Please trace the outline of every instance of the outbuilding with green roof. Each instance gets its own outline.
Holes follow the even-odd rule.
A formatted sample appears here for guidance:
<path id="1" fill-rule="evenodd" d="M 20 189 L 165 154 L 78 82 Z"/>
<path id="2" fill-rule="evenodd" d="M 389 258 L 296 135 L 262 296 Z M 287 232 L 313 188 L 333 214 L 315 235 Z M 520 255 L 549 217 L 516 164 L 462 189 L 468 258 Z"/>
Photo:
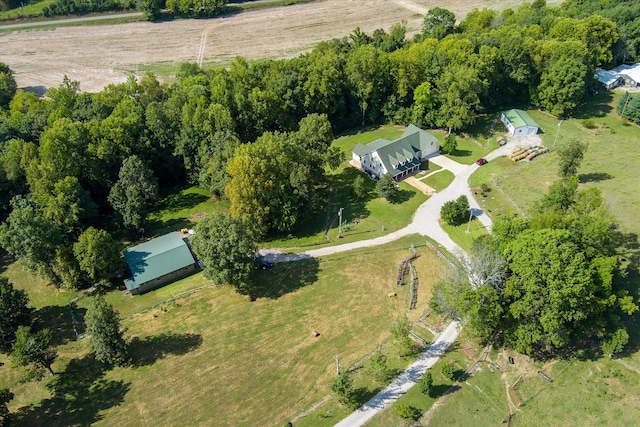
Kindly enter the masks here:
<path id="1" fill-rule="evenodd" d="M 501 113 L 501 120 L 508 129 L 512 136 L 529 135 L 536 135 L 540 127 L 538 125 L 525 110 L 513 109 Z"/>
<path id="2" fill-rule="evenodd" d="M 127 249 L 123 253 L 133 277 L 124 280 L 125 287 L 133 294 L 139 294 L 164 285 L 184 277 L 196 271 L 197 265 L 193 255 L 185 239 L 177 232 L 173 232 Z"/>
<path id="3" fill-rule="evenodd" d="M 365 172 L 374 179 L 378 179 L 389 172 L 394 179 L 398 180 L 417 172 L 422 161 L 432 154 L 439 152 L 440 145 L 438 140 L 432 135 L 411 124 L 410 124 L 400 138 L 393 141 L 379 139 L 366 145 L 358 143 L 352 152 L 351 164 Z"/>

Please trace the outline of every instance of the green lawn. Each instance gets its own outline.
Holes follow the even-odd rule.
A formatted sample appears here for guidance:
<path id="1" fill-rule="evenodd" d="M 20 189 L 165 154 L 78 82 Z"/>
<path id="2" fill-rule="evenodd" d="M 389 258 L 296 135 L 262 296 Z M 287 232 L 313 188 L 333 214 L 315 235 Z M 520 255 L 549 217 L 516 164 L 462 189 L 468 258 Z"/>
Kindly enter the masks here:
<path id="1" fill-rule="evenodd" d="M 196 187 L 191 187 L 186 186 L 173 187 L 165 189 L 162 194 L 156 208 L 148 217 L 147 229 L 151 231 L 147 233 L 154 236 L 163 234 L 183 228 L 191 228 L 201 219 L 209 213 L 216 211 L 227 211 L 229 206 L 227 202 L 215 200 L 206 190 Z"/>
<path id="2" fill-rule="evenodd" d="M 348 164 L 352 150 L 358 142 L 366 144 L 380 138 L 392 140 L 402 136 L 403 128 L 392 126 L 383 126 L 375 129 L 356 130 L 349 134 L 338 138 L 332 143 L 345 152 L 347 159 L 336 171 L 328 174 L 329 188 L 320 189 L 315 205 L 300 228 L 289 235 L 277 236 L 259 245 L 263 247 L 285 247 L 295 251 L 302 251 L 322 245 L 333 245 L 374 238 L 402 228 L 410 223 L 414 212 L 420 204 L 427 200 L 427 196 L 405 183 L 400 182 L 398 195 L 390 202 L 377 196 L 375 189 L 375 181 L 369 179 L 355 168 Z M 363 200 L 357 200 L 353 194 L 352 183 L 359 176 L 365 177 L 369 195 Z M 342 233 L 342 238 L 338 239 L 339 216 L 337 211 L 343 207 L 343 223 L 347 224 L 348 230 Z"/>
<path id="3" fill-rule="evenodd" d="M 453 181 L 455 177 L 453 173 L 447 170 L 443 170 L 429 176 L 421 181 L 426 184 L 430 186 L 438 191 L 445 189 Z"/>
<path id="4" fill-rule="evenodd" d="M 452 240 L 465 250 L 465 251 L 470 254 L 473 241 L 483 235 L 488 234 L 482 223 L 477 218 L 473 217 L 471 221 L 466 221 L 465 223 L 458 226 L 451 226 L 441 221 L 440 225 L 443 229 L 450 236 Z"/>
<path id="5" fill-rule="evenodd" d="M 261 285 L 257 299 L 251 303 L 228 287 L 206 287 L 196 292 L 184 294 L 185 290 L 206 286 L 209 282 L 198 274 L 142 296 L 128 297 L 113 291 L 107 298 L 122 312 L 135 366 L 104 371 L 87 357 L 88 345 L 86 338 L 75 342 L 69 328 L 69 319 L 64 300 L 49 309 L 60 314 L 55 320 L 67 333 L 59 338 L 59 358 L 54 365 L 57 387 L 49 391 L 45 386 L 51 379 L 39 383 L 17 384 L 14 370 L 0 369 L 0 382 L 10 387 L 17 397 L 10 404 L 11 412 L 17 412 L 16 425 L 47 425 L 62 417 L 68 425 L 188 425 L 207 424 L 216 419 L 216 425 L 279 425 L 292 418 L 301 410 L 323 400 L 328 394 L 328 383 L 334 374 L 334 356 L 339 353 L 343 367 L 366 363 L 367 357 L 379 343 L 384 345 L 391 365 L 399 369 L 409 361 L 396 358 L 388 342 L 390 323 L 399 314 L 407 312 L 408 287 L 395 285 L 398 262 L 409 254 L 411 243 L 418 247 L 420 255 L 414 262 L 421 278 L 417 309 L 409 312 L 413 320 L 426 309 L 431 287 L 441 268 L 441 261 L 424 248 L 424 237 L 410 236 L 399 241 L 383 246 L 288 264 L 277 265 L 272 271 L 256 271 L 254 279 Z M 358 382 L 363 399 L 382 386 L 372 383 L 360 369 Z M 82 312 L 87 301 L 80 300 L 78 312 Z M 396 292 L 398 297 L 388 298 L 388 292 Z M 67 382 L 78 385 L 61 387 Z"/>
<path id="6" fill-rule="evenodd" d="M 483 157 L 495 148 L 494 145 L 486 141 L 484 144 L 477 140 L 473 140 L 467 137 L 460 136 L 456 136 L 457 146 L 456 150 L 452 153 L 446 155 L 446 156 L 462 164 L 466 164 L 468 165 L 473 163 L 479 158 Z M 440 131 L 431 131 L 439 140 L 443 141 L 447 133 Z"/>

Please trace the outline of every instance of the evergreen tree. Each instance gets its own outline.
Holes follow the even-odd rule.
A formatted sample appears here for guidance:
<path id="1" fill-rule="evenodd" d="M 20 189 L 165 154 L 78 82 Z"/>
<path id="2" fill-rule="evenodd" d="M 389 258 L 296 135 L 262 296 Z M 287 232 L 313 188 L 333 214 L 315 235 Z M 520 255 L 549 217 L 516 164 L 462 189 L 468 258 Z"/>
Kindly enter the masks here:
<path id="1" fill-rule="evenodd" d="M 126 343 L 123 338 L 123 333 L 120 327 L 120 318 L 118 312 L 100 296 L 94 296 L 86 313 L 86 319 L 87 332 L 90 336 L 90 342 L 97 360 L 108 365 L 123 366 L 127 364 L 128 360 Z"/>
<path id="2" fill-rule="evenodd" d="M 398 191 L 397 186 L 391 175 L 392 174 L 387 173 L 381 177 L 378 181 L 376 185 L 376 190 L 380 197 L 384 197 L 386 200 L 391 201 Z"/>

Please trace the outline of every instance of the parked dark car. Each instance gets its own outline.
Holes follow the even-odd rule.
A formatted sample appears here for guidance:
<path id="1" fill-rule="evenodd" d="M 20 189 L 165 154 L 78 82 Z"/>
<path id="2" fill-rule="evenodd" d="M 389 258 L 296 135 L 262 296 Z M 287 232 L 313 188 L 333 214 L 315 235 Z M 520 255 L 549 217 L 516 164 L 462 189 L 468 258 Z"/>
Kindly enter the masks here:
<path id="1" fill-rule="evenodd" d="M 484 158 L 481 158 L 476 161 L 476 164 L 481 166 L 486 164 L 487 163 L 489 162 Z"/>

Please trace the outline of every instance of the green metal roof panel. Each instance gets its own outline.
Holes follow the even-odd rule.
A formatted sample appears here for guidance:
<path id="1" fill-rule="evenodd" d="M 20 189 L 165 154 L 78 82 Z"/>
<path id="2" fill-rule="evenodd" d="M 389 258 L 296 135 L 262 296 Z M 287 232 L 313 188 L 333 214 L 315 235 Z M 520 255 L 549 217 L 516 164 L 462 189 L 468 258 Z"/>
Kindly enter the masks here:
<path id="1" fill-rule="evenodd" d="M 516 128 L 518 128 L 526 126 L 530 126 L 539 127 L 537 123 L 533 120 L 529 114 L 525 111 L 517 109 L 513 109 L 503 112 L 503 113 L 512 125 Z"/>
<path id="2" fill-rule="evenodd" d="M 174 232 L 124 250 L 124 256 L 132 272 L 132 278 L 125 280 L 125 284 L 129 290 L 137 288 L 142 284 L 177 270 L 195 263 L 195 261 L 185 241 L 180 237 L 179 233 Z"/>
<path id="3" fill-rule="evenodd" d="M 384 139 L 379 139 L 366 145 L 361 144 L 357 144 L 353 151 L 356 155 L 363 155 L 376 150 L 385 168 L 388 172 L 399 171 L 403 171 L 411 167 L 406 167 L 407 164 L 415 165 L 415 163 L 420 161 L 415 159 L 416 154 L 420 151 L 426 152 L 434 143 L 439 145 L 439 141 L 433 136 L 414 125 L 410 124 L 401 137 L 393 141 L 389 141 Z M 403 161 L 406 164 L 402 165 Z"/>
<path id="4" fill-rule="evenodd" d="M 357 155 L 361 156 L 366 154 L 370 151 L 369 150 L 366 145 L 365 145 L 361 143 L 357 143 L 357 144 L 352 151 L 354 153 Z"/>

